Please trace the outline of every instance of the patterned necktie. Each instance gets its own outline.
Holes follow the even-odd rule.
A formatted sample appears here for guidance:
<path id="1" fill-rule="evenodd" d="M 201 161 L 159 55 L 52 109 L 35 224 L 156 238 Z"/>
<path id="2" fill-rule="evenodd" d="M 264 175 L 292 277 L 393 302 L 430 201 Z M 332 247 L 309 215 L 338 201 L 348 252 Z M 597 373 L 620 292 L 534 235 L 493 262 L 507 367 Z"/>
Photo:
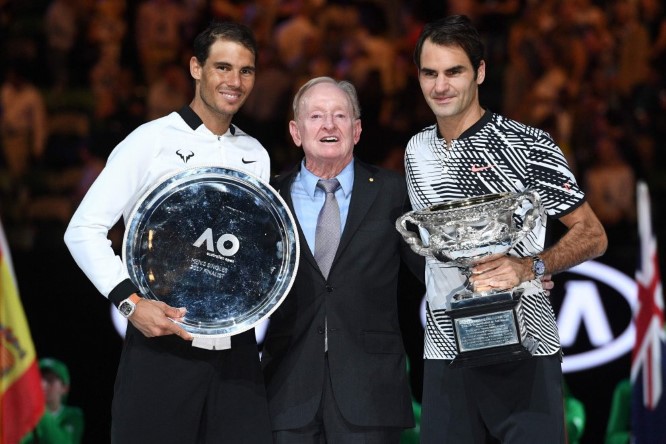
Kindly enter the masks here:
<path id="1" fill-rule="evenodd" d="M 315 249 L 314 256 L 325 278 L 327 278 L 338 247 L 341 232 L 340 213 L 338 204 L 335 196 L 335 192 L 340 186 L 337 179 L 320 179 L 317 186 L 325 191 L 326 195 L 325 202 L 319 214 L 317 222 L 315 237 Z"/>

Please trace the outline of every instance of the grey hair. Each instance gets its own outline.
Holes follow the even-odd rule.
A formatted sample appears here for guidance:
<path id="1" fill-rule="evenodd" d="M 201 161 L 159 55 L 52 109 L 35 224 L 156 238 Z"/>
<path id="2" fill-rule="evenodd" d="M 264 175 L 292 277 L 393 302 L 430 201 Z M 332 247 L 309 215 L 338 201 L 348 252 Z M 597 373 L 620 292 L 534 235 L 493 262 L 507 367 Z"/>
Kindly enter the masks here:
<path id="1" fill-rule="evenodd" d="M 332 84 L 336 86 L 346 94 L 351 105 L 354 119 L 359 119 L 361 116 L 360 106 L 356 89 L 353 84 L 347 81 L 338 81 L 330 77 L 324 76 L 311 79 L 303 85 L 301 87 L 296 94 L 293 101 L 293 107 L 294 119 L 297 119 L 299 114 L 302 98 L 307 91 L 317 84 L 326 83 Z"/>

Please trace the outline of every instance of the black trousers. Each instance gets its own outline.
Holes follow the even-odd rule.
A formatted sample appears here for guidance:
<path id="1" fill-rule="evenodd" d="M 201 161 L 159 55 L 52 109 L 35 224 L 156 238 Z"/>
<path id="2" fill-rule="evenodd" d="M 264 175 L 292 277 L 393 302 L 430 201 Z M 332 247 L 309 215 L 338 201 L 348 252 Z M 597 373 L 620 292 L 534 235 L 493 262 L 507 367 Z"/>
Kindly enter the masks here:
<path id="1" fill-rule="evenodd" d="M 232 346 L 230 350 L 214 351 L 192 347 L 191 343 L 174 336 L 147 338 L 129 323 L 115 384 L 112 411 L 112 444 L 179 443 L 208 444 L 232 443 L 260 444 L 272 442 L 271 431 L 265 388 L 261 371 L 254 330 L 232 337 Z"/>
<path id="2" fill-rule="evenodd" d="M 274 431 L 274 444 L 398 444 L 403 429 L 396 427 L 371 427 L 357 426 L 348 422 L 343 416 L 338 407 L 333 393 L 327 358 L 325 369 L 325 377 L 321 402 L 315 418 L 310 424 L 300 429 Z M 365 396 L 362 392 L 358 396 Z"/>
<path id="3" fill-rule="evenodd" d="M 505 444 L 558 444 L 565 443 L 565 433 L 560 354 L 532 358 L 506 363 L 479 367 L 451 369 L 447 360 L 425 360 L 422 406 L 421 444 L 441 444 L 445 443 L 470 444 L 500 443 Z"/>

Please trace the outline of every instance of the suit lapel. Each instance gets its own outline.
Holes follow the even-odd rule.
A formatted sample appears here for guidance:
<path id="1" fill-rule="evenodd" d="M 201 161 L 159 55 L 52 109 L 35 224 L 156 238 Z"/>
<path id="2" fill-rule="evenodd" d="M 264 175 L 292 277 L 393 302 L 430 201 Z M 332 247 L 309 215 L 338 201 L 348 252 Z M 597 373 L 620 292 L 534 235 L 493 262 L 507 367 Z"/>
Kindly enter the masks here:
<path id="1" fill-rule="evenodd" d="M 375 176 L 377 170 L 356 159 L 354 163 L 354 180 L 351 200 L 345 226 L 331 270 L 333 270 L 339 257 L 349 245 L 353 237 L 367 215 L 370 208 L 379 194 L 381 183 Z M 293 207 L 293 203 L 291 195 L 291 187 L 298 171 L 298 167 L 287 175 L 275 182 L 275 187 L 289 208 L 296 221 L 300 245 L 300 259 L 308 261 L 314 268 L 319 268 L 308 245 Z"/>
<path id="2" fill-rule="evenodd" d="M 293 201 L 291 195 L 291 187 L 297 175 L 299 168 L 296 168 L 286 176 L 275 183 L 275 187 L 276 189 L 287 205 L 296 223 L 300 247 L 300 260 L 305 260 L 311 264 L 314 267 L 318 269 L 318 265 L 315 260 L 304 235 L 299 221 L 293 206 Z"/>
<path id="3" fill-rule="evenodd" d="M 378 180 L 374 177 L 376 170 L 373 171 L 365 164 L 356 159 L 354 163 L 354 179 L 352 195 L 349 209 L 345 225 L 332 267 L 333 269 L 337 260 L 347 247 L 366 216 L 378 195 L 381 185 Z"/>

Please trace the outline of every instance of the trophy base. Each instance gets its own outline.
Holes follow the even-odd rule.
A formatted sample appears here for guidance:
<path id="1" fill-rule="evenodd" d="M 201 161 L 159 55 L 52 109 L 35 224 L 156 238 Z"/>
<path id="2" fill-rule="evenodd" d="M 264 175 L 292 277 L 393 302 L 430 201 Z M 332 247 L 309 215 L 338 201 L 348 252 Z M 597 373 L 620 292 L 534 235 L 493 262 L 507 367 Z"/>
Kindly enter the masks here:
<path id="1" fill-rule="evenodd" d="M 451 362 L 449 365 L 450 368 L 467 368 L 484 366 L 509 362 L 530 358 L 533 356 L 523 345 L 519 344 L 509 345 L 480 350 L 459 353 Z"/>
<path id="2" fill-rule="evenodd" d="M 531 357 L 538 344 L 532 337 L 523 338 L 520 332 L 526 332 L 524 328 L 520 328 L 516 307 L 523 291 L 519 290 L 495 293 L 491 295 L 453 301 L 447 313 L 453 320 L 453 329 L 458 353 L 449 366 L 455 368 L 471 367 L 495 364 L 523 359 Z"/>

